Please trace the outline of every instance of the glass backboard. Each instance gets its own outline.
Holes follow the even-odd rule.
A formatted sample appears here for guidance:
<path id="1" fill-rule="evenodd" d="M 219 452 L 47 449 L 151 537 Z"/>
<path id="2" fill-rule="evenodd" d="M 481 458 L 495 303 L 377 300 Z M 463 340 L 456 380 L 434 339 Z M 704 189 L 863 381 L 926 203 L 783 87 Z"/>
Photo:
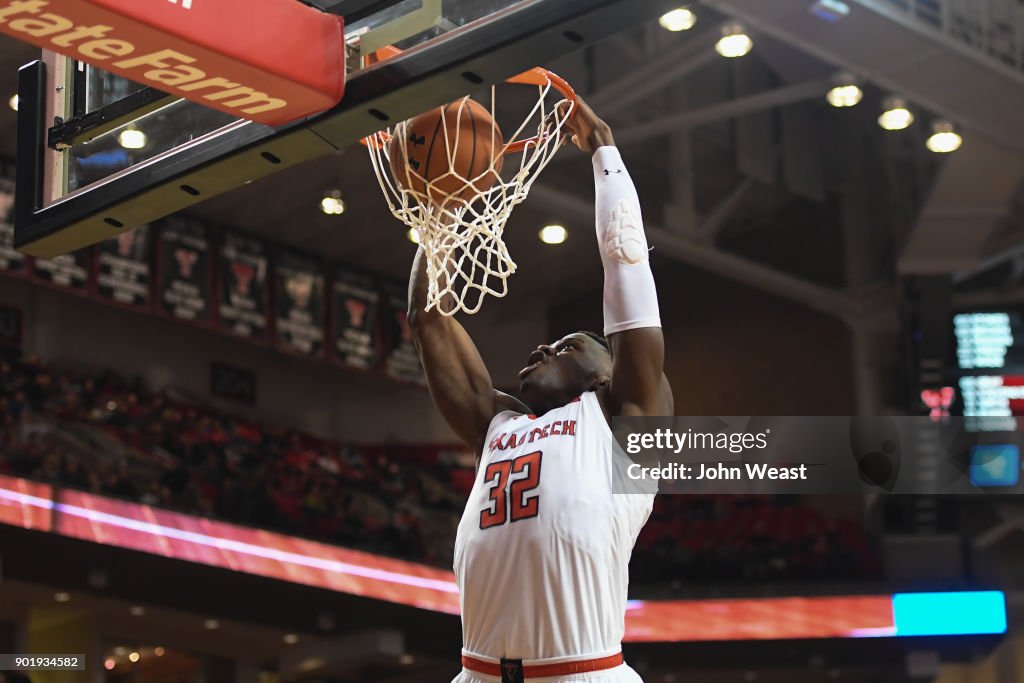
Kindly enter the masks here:
<path id="1" fill-rule="evenodd" d="M 18 189 L 15 242 L 20 250 L 42 257 L 55 256 L 113 236 L 270 173 L 350 145 L 381 128 L 565 54 L 654 17 L 674 4 L 669 0 L 311 0 L 306 3 L 346 17 L 347 79 L 345 98 L 335 108 L 284 127 L 271 128 L 181 100 L 98 69 L 51 54 L 21 70 L 20 87 Z M 375 62 L 370 56 L 387 45 L 400 48 L 402 53 Z"/>

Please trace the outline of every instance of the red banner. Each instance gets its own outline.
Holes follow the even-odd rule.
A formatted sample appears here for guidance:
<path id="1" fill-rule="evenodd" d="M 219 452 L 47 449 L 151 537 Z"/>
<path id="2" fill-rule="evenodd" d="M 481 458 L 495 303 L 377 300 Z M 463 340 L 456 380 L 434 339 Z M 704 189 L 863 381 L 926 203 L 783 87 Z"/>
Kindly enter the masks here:
<path id="1" fill-rule="evenodd" d="M 341 101 L 345 78 L 344 24 L 340 17 L 324 13 L 292 0 L 47 0 L 0 0 L 0 31 L 20 40 L 232 115 L 271 125 L 280 125 L 326 109 Z"/>

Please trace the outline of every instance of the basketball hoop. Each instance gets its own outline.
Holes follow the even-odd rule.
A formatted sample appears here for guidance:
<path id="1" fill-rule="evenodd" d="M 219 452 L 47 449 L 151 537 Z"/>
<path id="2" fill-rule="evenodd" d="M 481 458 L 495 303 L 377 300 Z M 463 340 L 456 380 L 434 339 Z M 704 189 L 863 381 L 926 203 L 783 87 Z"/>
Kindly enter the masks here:
<path id="1" fill-rule="evenodd" d="M 449 171 L 444 178 L 444 187 L 440 188 L 413 168 L 405 167 L 402 173 L 415 181 L 401 184 L 392 176 L 392 148 L 407 154 L 407 136 L 395 134 L 402 129 L 402 123 L 365 139 L 373 168 L 392 213 L 417 234 L 427 260 L 428 296 L 426 311 L 434 308 L 448 317 L 460 311 L 470 314 L 478 313 L 485 295 L 503 297 L 508 293 L 507 280 L 517 270 L 503 240 L 504 228 L 513 208 L 525 199 L 533 183 L 557 152 L 565 138 L 563 132 L 564 125 L 575 112 L 576 95 L 569 84 L 552 72 L 538 67 L 510 79 L 506 83 L 533 86 L 538 90 L 538 100 L 522 123 L 500 148 L 486 169 L 468 179 L 454 171 L 452 150 L 458 147 L 458 132 L 451 140 L 447 126 L 442 126 Z M 495 89 L 492 85 L 490 115 L 494 117 Z M 462 117 L 466 99 L 459 103 L 457 117 Z M 568 100 L 572 106 L 559 108 L 556 102 Z M 509 164 L 511 155 L 520 155 L 518 163 Z M 386 54 L 398 54 L 392 47 Z"/>

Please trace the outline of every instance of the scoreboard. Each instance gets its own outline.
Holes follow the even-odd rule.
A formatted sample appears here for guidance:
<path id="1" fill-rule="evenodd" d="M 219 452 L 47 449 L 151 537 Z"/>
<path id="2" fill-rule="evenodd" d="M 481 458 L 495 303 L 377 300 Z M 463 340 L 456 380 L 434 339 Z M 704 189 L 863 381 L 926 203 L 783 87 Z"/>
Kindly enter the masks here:
<path id="1" fill-rule="evenodd" d="M 953 317 L 953 328 L 956 344 L 956 357 L 955 374 L 964 417 L 1008 417 L 1001 429 L 1014 432 L 1016 422 L 1013 418 L 1024 415 L 1024 320 L 1018 311 L 960 312 Z"/>

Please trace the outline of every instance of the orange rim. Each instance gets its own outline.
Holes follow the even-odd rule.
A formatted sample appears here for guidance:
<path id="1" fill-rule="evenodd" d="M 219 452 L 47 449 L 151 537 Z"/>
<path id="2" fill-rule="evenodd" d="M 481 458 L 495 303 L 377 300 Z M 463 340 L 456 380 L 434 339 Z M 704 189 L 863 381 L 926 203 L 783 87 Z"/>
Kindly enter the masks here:
<path id="1" fill-rule="evenodd" d="M 549 84 L 561 93 L 572 105 L 571 117 L 576 115 L 577 96 L 571 85 L 564 79 L 553 72 L 541 67 L 535 67 L 527 71 L 507 79 L 506 83 L 526 85 L 544 86 Z M 522 152 L 531 145 L 539 145 L 544 135 L 538 135 L 509 143 L 505 146 L 504 153 L 518 153 Z M 373 64 L 398 55 L 402 53 L 401 49 L 391 46 L 386 46 L 377 50 L 367 57 L 367 64 Z M 379 148 L 389 143 L 392 136 L 384 130 L 360 140 L 362 144 Z"/>

